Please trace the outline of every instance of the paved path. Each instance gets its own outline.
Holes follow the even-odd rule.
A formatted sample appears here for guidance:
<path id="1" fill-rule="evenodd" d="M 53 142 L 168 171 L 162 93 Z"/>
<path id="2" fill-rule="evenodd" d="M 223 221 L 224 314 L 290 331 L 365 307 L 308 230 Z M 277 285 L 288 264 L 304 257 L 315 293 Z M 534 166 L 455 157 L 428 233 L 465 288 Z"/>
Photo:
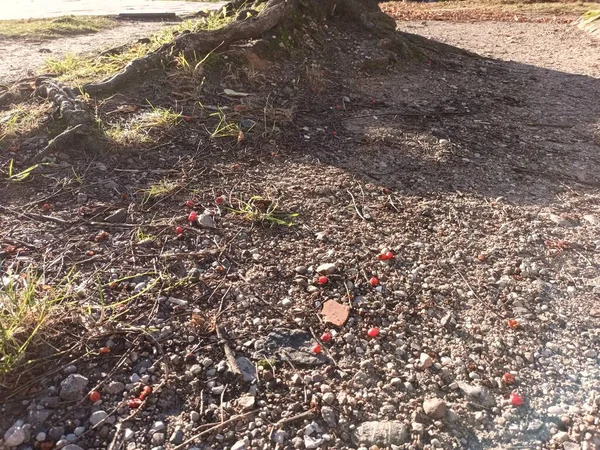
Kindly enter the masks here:
<path id="1" fill-rule="evenodd" d="M 0 9 L 0 20 L 52 17 L 67 15 L 113 15 L 126 12 L 174 12 L 179 14 L 196 12 L 206 9 L 217 9 L 223 3 L 207 2 L 173 1 L 153 0 L 4 0 Z"/>

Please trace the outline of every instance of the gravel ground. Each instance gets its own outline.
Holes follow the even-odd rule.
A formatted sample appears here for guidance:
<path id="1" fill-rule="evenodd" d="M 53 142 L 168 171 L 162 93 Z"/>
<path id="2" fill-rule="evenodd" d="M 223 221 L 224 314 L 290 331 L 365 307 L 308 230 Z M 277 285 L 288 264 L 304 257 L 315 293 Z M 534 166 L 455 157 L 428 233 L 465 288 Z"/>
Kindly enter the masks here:
<path id="1" fill-rule="evenodd" d="M 145 38 L 165 26 L 165 22 L 125 22 L 118 27 L 92 34 L 73 36 L 49 40 L 29 38 L 14 38 L 0 37 L 0 50 L 3 56 L 3 63 L 0 67 L 0 83 L 9 83 L 24 77 L 33 75 L 44 66 L 45 61 L 50 58 L 59 59 L 68 54 L 87 54 L 118 46 L 141 38 Z"/>
<path id="2" fill-rule="evenodd" d="M 549 23 L 521 23 L 499 22 L 461 23 L 429 21 L 422 22 L 399 22 L 399 30 L 418 34 L 476 52 L 483 56 L 521 63 L 576 74 L 581 74 L 599 78 L 600 74 L 600 39 L 573 26 Z"/>
<path id="3" fill-rule="evenodd" d="M 382 68 L 386 54 L 351 34 L 333 37 L 333 53 L 299 70 L 302 76 L 315 68 L 306 85 L 297 86 L 298 71 L 275 81 L 287 62 L 265 63 L 260 76 L 277 88 L 246 104 L 258 108 L 257 122 L 267 121 L 265 100 L 294 106 L 292 131 L 278 138 L 266 132 L 255 146 L 205 147 L 192 121 L 177 145 L 168 143 L 136 155 L 112 154 L 102 161 L 86 161 L 84 184 L 49 193 L 37 185 L 6 187 L 11 212 L 22 206 L 22 197 L 53 203 L 52 214 L 64 224 L 22 218 L 17 229 L 9 213 L 0 218 L 8 237 L 38 249 L 22 256 L 4 255 L 11 268 L 28 262 L 93 268 L 93 282 L 82 282 L 78 289 L 90 313 L 84 326 L 95 333 L 84 342 L 91 353 L 72 358 L 57 370 L 6 396 L 2 417 L 5 445 L 96 449 L 367 449 L 452 448 L 477 449 L 537 448 L 592 449 L 599 447 L 600 371 L 598 367 L 600 304 L 600 170 L 598 125 L 600 88 L 595 43 L 582 36 L 569 52 L 562 51 L 565 32 L 541 34 L 537 28 L 519 29 L 531 34 L 509 43 L 515 61 L 459 59 L 445 65 L 367 74 L 358 67 Z M 481 41 L 482 28 L 496 29 L 487 36 L 517 34 L 514 24 L 427 24 L 427 33 L 476 51 L 487 47 L 500 59 L 506 50 Z M 263 198 L 276 199 L 279 210 L 298 214 L 279 218 L 298 222 L 293 226 L 265 227 L 245 219 L 243 199 L 260 205 L 259 212 L 276 206 Z M 252 79 L 234 78 L 230 67 L 221 84 L 203 91 L 203 104 L 223 104 L 222 87 L 252 91 Z M 179 181 L 179 189 L 155 203 L 139 205 L 139 190 L 166 177 Z M 188 226 L 186 200 L 193 200 L 202 225 Z M 155 237 L 139 239 L 130 227 L 144 223 Z M 103 305 L 133 295 L 123 310 Z M 571 56 L 578 50 L 591 59 L 586 65 Z M 534 36 L 538 45 L 537 55 L 524 47 Z M 103 304 L 99 304 L 96 280 L 102 279 Z M 179 238 L 172 231 L 176 225 L 184 227 Z"/>

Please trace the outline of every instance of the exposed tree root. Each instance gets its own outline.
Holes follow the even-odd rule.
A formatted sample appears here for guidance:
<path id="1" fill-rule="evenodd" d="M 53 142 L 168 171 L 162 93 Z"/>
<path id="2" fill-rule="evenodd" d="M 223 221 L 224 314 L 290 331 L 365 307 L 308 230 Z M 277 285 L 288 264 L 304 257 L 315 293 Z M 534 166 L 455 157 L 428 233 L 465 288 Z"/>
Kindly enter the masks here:
<path id="1" fill-rule="evenodd" d="M 132 61 L 120 72 L 109 78 L 98 83 L 91 83 L 84 85 L 83 89 L 87 94 L 96 95 L 115 91 L 120 87 L 136 78 L 139 74 L 166 64 L 170 63 L 174 54 L 182 53 L 187 56 L 194 54 L 208 53 L 218 47 L 228 47 L 232 42 L 262 37 L 268 31 L 281 23 L 296 6 L 296 0 L 270 0 L 267 4 L 265 9 L 254 17 L 244 20 L 237 20 L 220 29 L 209 31 L 202 31 L 195 33 L 186 33 L 179 36 L 172 43 L 164 45 L 154 52 Z"/>
<path id="2" fill-rule="evenodd" d="M 209 53 L 218 48 L 223 49 L 238 41 L 262 38 L 266 32 L 286 23 L 294 24 L 297 14 L 311 16 L 319 20 L 327 17 L 354 24 L 380 38 L 379 46 L 394 54 L 391 58 L 406 61 L 428 57 L 432 54 L 470 54 L 465 51 L 412 34 L 395 32 L 396 25 L 394 20 L 381 11 L 376 0 L 268 0 L 264 9 L 258 13 L 253 9 L 244 10 L 233 22 L 219 29 L 207 31 L 181 33 L 171 42 L 144 56 L 133 60 L 122 70 L 109 78 L 99 82 L 86 84 L 81 91 L 91 95 L 112 94 L 128 83 L 137 81 L 149 71 L 172 64 L 177 55 L 190 56 Z M 38 161 L 53 151 L 66 149 L 73 145 L 95 150 L 103 147 L 103 140 L 99 139 L 92 112 L 73 90 L 48 77 L 38 81 L 37 94 L 47 98 L 56 106 L 56 111 L 66 123 L 66 129 L 47 145 L 32 161 Z M 236 14 L 246 4 L 246 0 L 234 0 L 220 11 L 229 15 Z M 8 93 L 0 97 L 0 102 L 9 100 Z M 255 0 L 256 4 L 265 0 Z"/>
<path id="3" fill-rule="evenodd" d="M 59 117 L 66 122 L 66 129 L 48 143 L 44 149 L 32 158 L 31 162 L 38 162 L 50 153 L 57 150 L 66 150 L 69 146 L 74 145 L 98 150 L 101 146 L 99 140 L 94 140 L 95 132 L 95 125 L 94 116 L 85 102 L 78 98 L 78 97 L 72 89 L 63 85 L 55 79 L 45 78 L 39 80 L 36 94 L 42 97 L 49 99 L 55 107 L 54 113 Z"/>

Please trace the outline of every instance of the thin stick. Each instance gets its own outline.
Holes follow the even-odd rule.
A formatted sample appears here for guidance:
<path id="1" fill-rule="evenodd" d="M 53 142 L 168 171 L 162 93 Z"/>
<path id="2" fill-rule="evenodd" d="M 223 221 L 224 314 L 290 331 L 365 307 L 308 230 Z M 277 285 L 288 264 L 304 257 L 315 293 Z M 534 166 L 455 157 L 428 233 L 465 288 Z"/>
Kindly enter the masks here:
<path id="1" fill-rule="evenodd" d="M 229 345 L 227 341 L 225 331 L 220 326 L 216 326 L 216 330 L 218 338 L 222 341 L 225 355 L 231 370 L 234 375 L 238 376 L 242 376 L 241 370 L 240 370 L 235 358 L 235 354 Z"/>
<path id="2" fill-rule="evenodd" d="M 279 428 L 288 424 L 303 420 L 311 420 L 315 418 L 315 414 L 312 410 L 308 410 L 293 416 L 279 420 L 274 427 Z"/>
<path id="3" fill-rule="evenodd" d="M 353 205 L 356 212 L 361 219 L 366 221 L 367 220 L 360 212 L 358 208 L 354 197 L 352 193 L 348 190 L 347 191 L 349 194 L 351 196 Z"/>
<path id="4" fill-rule="evenodd" d="M 227 420 L 213 426 L 193 436 L 179 445 L 172 450 L 181 450 L 189 444 L 198 439 L 230 423 L 246 417 L 256 413 L 260 410 L 257 409 L 246 413 L 234 416 Z"/>

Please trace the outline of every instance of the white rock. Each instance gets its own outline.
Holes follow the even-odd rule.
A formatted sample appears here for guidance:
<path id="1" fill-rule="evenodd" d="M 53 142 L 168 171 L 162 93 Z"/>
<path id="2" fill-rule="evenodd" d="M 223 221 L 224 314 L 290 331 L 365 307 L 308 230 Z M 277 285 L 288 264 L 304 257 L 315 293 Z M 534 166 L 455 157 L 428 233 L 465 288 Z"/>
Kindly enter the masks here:
<path id="1" fill-rule="evenodd" d="M 107 417 L 109 415 L 104 411 L 100 410 L 95 412 L 91 415 L 89 419 L 90 423 L 94 426 Z"/>
<path id="2" fill-rule="evenodd" d="M 336 265 L 332 263 L 326 263 L 319 265 L 316 270 L 318 273 L 327 275 L 335 273 L 337 269 L 336 270 Z"/>
<path id="3" fill-rule="evenodd" d="M 23 427 L 24 423 L 21 419 L 14 424 L 5 432 L 4 437 L 4 443 L 6 447 L 15 447 L 23 443 L 27 438 L 27 434 Z"/>
<path id="4" fill-rule="evenodd" d="M 133 439 L 135 434 L 133 430 L 129 428 L 128 428 L 124 430 L 124 439 L 125 441 L 129 441 Z"/>
<path id="5" fill-rule="evenodd" d="M 432 366 L 433 365 L 433 361 L 431 357 L 427 354 L 425 353 L 421 353 L 420 358 L 420 366 L 422 369 L 426 369 Z"/>
<path id="6" fill-rule="evenodd" d="M 36 435 L 36 441 L 41 442 L 46 440 L 46 434 L 45 432 L 41 432 Z"/>
<path id="7" fill-rule="evenodd" d="M 243 440 L 238 440 L 233 446 L 232 444 L 231 450 L 245 450 L 247 447 L 247 442 Z"/>

